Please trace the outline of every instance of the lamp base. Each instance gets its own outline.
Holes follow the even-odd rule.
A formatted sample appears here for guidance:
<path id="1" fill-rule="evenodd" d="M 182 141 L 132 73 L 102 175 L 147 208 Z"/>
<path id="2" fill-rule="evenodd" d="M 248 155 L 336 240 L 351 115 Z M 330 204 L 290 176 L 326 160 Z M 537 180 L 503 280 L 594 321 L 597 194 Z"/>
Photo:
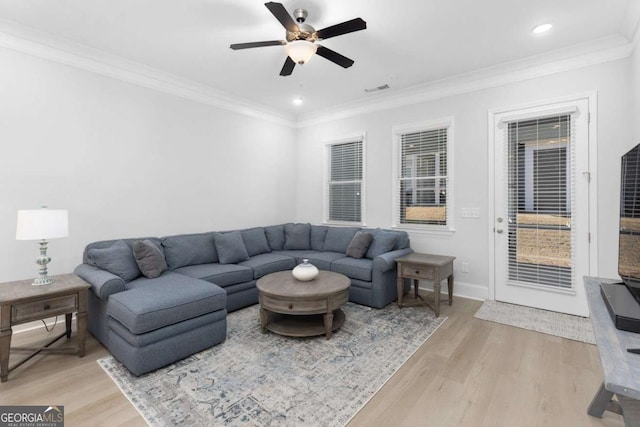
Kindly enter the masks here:
<path id="1" fill-rule="evenodd" d="M 48 276 L 43 276 L 45 277 L 41 277 L 35 278 L 32 284 L 34 286 L 49 285 L 53 283 L 53 279 L 52 278 Z"/>
<path id="2" fill-rule="evenodd" d="M 39 240 L 40 250 L 40 255 L 36 259 L 36 263 L 40 266 L 39 271 L 39 277 L 35 278 L 32 284 L 36 286 L 45 285 L 49 285 L 53 283 L 53 279 L 48 276 L 48 272 L 47 265 L 51 260 L 51 258 L 47 256 L 47 247 L 48 243 L 46 239 Z"/>

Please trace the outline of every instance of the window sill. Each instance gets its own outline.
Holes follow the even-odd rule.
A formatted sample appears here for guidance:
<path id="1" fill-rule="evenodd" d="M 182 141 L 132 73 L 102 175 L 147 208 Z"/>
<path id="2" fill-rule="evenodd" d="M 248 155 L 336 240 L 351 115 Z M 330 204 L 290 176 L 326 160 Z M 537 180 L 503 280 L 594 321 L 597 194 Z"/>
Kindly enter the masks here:
<path id="1" fill-rule="evenodd" d="M 452 228 L 430 228 L 426 227 L 406 226 L 396 226 L 391 226 L 391 229 L 396 230 L 400 230 L 405 231 L 409 233 L 421 234 L 440 235 L 451 235 L 455 234 L 456 229 Z"/>
<path id="2" fill-rule="evenodd" d="M 366 223 L 356 222 L 350 222 L 330 221 L 324 221 L 323 220 L 322 225 L 330 226 L 347 227 L 366 227 Z"/>

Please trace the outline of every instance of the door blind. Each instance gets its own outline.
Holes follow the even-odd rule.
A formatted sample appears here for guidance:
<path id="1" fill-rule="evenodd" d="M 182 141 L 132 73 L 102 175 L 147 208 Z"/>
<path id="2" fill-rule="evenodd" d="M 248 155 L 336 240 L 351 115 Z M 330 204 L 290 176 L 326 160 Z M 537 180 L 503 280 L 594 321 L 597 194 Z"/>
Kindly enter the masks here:
<path id="1" fill-rule="evenodd" d="M 362 141 L 344 143 L 329 145 L 329 171 L 328 194 L 328 221 L 361 223 L 362 200 L 363 152 Z"/>
<path id="2" fill-rule="evenodd" d="M 447 219 L 447 128 L 440 128 L 424 131 L 408 133 L 400 135 L 400 147 L 399 208 L 398 216 L 400 224 L 416 224 L 447 225 Z"/>
<path id="3" fill-rule="evenodd" d="M 572 226 L 574 212 L 574 197 L 575 145 L 572 139 L 572 124 L 571 115 L 564 114 L 544 118 L 511 122 L 506 127 L 507 154 L 506 158 L 507 188 L 508 280 L 512 284 L 539 285 L 563 289 L 572 289 L 574 281 L 573 273 L 575 238 Z"/>

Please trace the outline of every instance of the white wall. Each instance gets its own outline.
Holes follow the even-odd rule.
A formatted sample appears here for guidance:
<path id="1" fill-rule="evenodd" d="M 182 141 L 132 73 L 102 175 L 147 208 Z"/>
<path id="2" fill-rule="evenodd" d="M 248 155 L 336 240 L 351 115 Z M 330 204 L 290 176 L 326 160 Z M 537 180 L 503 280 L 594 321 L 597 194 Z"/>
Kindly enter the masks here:
<path id="1" fill-rule="evenodd" d="M 638 36 L 634 51 L 631 58 L 631 91 L 633 95 L 634 105 L 633 123 L 635 124 L 634 135 L 634 139 L 636 143 L 640 143 L 640 36 Z M 640 31 L 639 27 L 637 31 Z"/>
<path id="2" fill-rule="evenodd" d="M 71 271 L 80 262 L 84 246 L 94 240 L 228 229 L 285 222 L 293 219 L 296 205 L 294 180 L 295 129 L 226 111 L 6 49 L 0 49 L 0 282 L 35 277 L 36 271 L 37 242 L 15 240 L 16 210 L 46 205 L 52 208 L 67 208 L 70 216 L 70 237 L 50 241 L 49 254 L 53 260 L 49 267 L 51 275 Z"/>
<path id="3" fill-rule="evenodd" d="M 490 237 L 487 214 L 491 201 L 488 185 L 488 139 L 487 118 L 489 110 L 537 102 L 596 90 L 598 99 L 597 117 L 598 133 L 598 171 L 594 171 L 598 180 L 598 224 L 597 237 L 599 242 L 597 271 L 600 276 L 616 277 L 617 266 L 619 158 L 633 143 L 633 126 L 621 126 L 621 123 L 632 123 L 632 97 L 628 90 L 631 68 L 629 59 L 625 59 L 526 81 L 383 111 L 370 113 L 302 128 L 298 137 L 298 190 L 297 221 L 322 222 L 323 202 L 323 171 L 324 141 L 346 134 L 365 131 L 367 135 L 366 217 L 368 227 L 389 227 L 392 222 L 392 126 L 453 116 L 455 120 L 454 161 L 454 224 L 457 231 L 452 235 L 442 235 L 411 233 L 411 246 L 416 251 L 455 255 L 458 260 L 457 269 L 462 261 L 470 263 L 469 273 L 456 272 L 456 281 L 462 285 L 457 290 L 476 296 L 486 296 L 489 282 L 489 263 L 488 250 Z M 461 218 L 462 207 L 480 207 L 480 219 Z"/>

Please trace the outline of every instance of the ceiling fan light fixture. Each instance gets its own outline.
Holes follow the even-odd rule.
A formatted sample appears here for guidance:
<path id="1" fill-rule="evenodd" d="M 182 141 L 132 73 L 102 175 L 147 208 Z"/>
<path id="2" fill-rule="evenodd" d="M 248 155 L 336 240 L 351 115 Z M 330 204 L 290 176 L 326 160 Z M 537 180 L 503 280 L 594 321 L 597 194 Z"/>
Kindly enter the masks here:
<path id="1" fill-rule="evenodd" d="M 317 45 L 311 42 L 304 40 L 296 40 L 291 42 L 290 42 L 285 45 L 285 50 L 288 56 L 297 64 L 304 64 L 308 62 L 312 56 L 316 53 Z"/>

